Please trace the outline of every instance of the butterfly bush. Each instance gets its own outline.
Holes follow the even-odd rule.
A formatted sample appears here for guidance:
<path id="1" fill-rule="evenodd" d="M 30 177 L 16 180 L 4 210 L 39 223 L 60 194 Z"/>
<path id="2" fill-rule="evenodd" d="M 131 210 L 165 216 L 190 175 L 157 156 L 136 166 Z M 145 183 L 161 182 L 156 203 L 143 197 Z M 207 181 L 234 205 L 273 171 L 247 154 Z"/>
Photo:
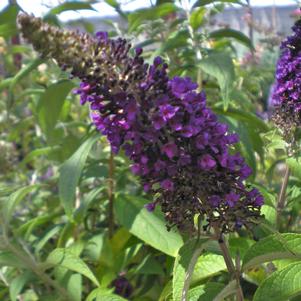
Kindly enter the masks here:
<path id="1" fill-rule="evenodd" d="M 243 226 L 250 227 L 260 216 L 260 209 L 263 204 L 263 197 L 256 188 L 247 187 L 244 181 L 253 173 L 239 153 L 235 153 L 233 145 L 239 141 L 237 134 L 230 133 L 227 125 L 220 123 L 217 117 L 207 105 L 205 93 L 197 91 L 198 85 L 187 77 L 179 77 L 169 78 L 167 71 L 168 66 L 160 57 L 156 57 L 151 65 L 147 64 L 142 57 L 143 50 L 139 47 L 131 51 L 131 45 L 122 38 L 110 39 L 106 32 L 98 32 L 95 37 L 75 32 L 61 30 L 44 23 L 39 19 L 21 14 L 19 21 L 24 37 L 31 42 L 36 50 L 45 58 L 53 57 L 62 68 L 81 80 L 80 87 L 74 92 L 80 95 L 81 104 L 89 103 L 91 113 L 91 118 L 97 129 L 108 138 L 113 152 L 118 153 L 121 149 L 133 163 L 131 169 L 134 174 L 140 177 L 144 190 L 153 196 L 153 201 L 145 206 L 151 212 L 159 204 L 170 227 L 175 226 L 184 230 L 192 230 L 194 226 L 194 217 L 198 214 L 206 223 L 205 227 L 219 227 L 222 232 L 232 232 Z"/>
<path id="2" fill-rule="evenodd" d="M 275 108 L 273 119 L 276 124 L 284 133 L 287 138 L 291 137 L 292 129 L 301 125 L 301 50 L 301 20 L 298 20 L 292 28 L 293 34 L 286 38 L 281 45 L 281 54 L 277 64 L 276 73 L 276 80 L 273 93 L 273 104 Z"/>

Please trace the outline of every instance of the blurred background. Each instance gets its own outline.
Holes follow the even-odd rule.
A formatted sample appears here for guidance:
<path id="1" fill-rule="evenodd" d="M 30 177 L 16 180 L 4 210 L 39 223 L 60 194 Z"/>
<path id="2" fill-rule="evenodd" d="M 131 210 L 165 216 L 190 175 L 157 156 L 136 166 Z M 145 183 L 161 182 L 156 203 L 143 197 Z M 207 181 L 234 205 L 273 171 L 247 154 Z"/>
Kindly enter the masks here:
<path id="1" fill-rule="evenodd" d="M 255 21 L 264 26 L 272 27 L 285 34 L 289 32 L 293 17 L 299 14 L 298 8 L 299 6 L 299 1 L 293 0 L 267 0 L 263 1 L 259 0 L 250 0 L 246 2 L 253 8 L 253 16 Z M 59 19 L 66 22 L 83 18 L 91 18 L 91 22 L 95 25 L 96 30 L 102 29 L 104 20 L 113 20 L 116 22 L 120 22 L 118 14 L 114 8 L 105 1 L 94 1 L 91 5 L 93 10 L 68 11 L 60 14 Z M 227 9 L 216 16 L 216 20 L 221 23 L 227 24 L 229 27 L 245 31 L 247 30 L 243 20 L 246 10 L 239 5 L 232 3 L 232 7 L 228 7 Z M 36 16 L 41 16 L 47 12 L 50 8 L 65 2 L 61 0 L 39 0 L 35 1 L 27 0 L 19 0 L 18 3 L 23 10 Z M 138 9 L 151 7 L 156 4 L 156 0 L 122 0 L 124 1 L 119 1 L 120 7 L 123 11 L 133 11 Z M 0 4 L 0 10 L 6 6 L 11 1 L 7 0 L 2 0 Z M 185 5 L 192 7 L 196 1 L 194 0 L 190 1 L 184 0 Z"/>

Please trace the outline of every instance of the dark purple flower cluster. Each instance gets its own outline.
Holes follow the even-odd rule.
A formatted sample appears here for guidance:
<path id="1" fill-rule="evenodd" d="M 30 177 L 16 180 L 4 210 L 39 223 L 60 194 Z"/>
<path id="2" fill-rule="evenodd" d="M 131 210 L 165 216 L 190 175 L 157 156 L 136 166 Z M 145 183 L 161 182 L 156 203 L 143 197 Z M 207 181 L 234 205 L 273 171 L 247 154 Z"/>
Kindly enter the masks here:
<path id="1" fill-rule="evenodd" d="M 190 78 L 175 77 L 169 80 L 166 72 L 167 66 L 160 57 L 155 58 L 153 65 L 149 67 L 140 57 L 142 50 L 136 48 L 136 55 L 132 62 L 132 69 L 136 68 L 145 72 L 141 80 L 132 80 L 128 86 L 113 93 L 111 85 L 105 86 L 83 82 L 78 92 L 81 97 L 81 103 L 90 102 L 92 119 L 98 130 L 108 137 L 114 152 L 118 152 L 121 147 L 129 158 L 133 161 L 132 172 L 140 177 L 145 191 L 153 194 L 157 198 L 145 207 L 150 211 L 154 210 L 157 203 L 159 203 L 169 223 L 184 228 L 188 226 L 193 227 L 195 214 L 200 214 L 208 219 L 209 224 L 215 223 L 219 225 L 224 232 L 229 231 L 248 223 L 248 219 L 259 216 L 259 210 L 263 203 L 263 198 L 257 189 L 247 190 L 243 182 L 252 172 L 238 153 L 232 155 L 228 147 L 238 142 L 238 135 L 230 134 L 226 125 L 218 122 L 217 117 L 206 105 L 206 98 L 204 92 L 196 92 L 197 84 L 192 82 Z M 110 41 L 105 33 L 98 33 L 99 43 L 115 43 L 114 39 Z M 127 74 L 121 73 L 120 78 L 126 79 Z"/>
<path id="2" fill-rule="evenodd" d="M 283 41 L 281 47 L 281 55 L 277 63 L 276 76 L 276 81 L 273 93 L 273 103 L 275 107 L 275 111 L 273 119 L 278 126 L 287 134 L 291 131 L 291 129 L 301 124 L 301 20 L 298 20 L 292 28 L 293 34 Z"/>
<path id="3" fill-rule="evenodd" d="M 238 135 L 229 133 L 228 126 L 219 122 L 216 115 L 207 107 L 205 93 L 197 91 L 198 86 L 188 78 L 175 77 L 170 79 L 167 74 L 167 66 L 160 57 L 155 58 L 153 64 L 149 66 L 142 57 L 142 49 L 138 48 L 133 56 L 129 55 L 130 45 L 123 39 L 119 38 L 115 40 L 109 38 L 107 33 L 99 32 L 95 38 L 66 31 L 64 32 L 46 25 L 39 19 L 23 16 L 20 21 L 24 34 L 44 56 L 55 58 L 63 69 L 71 69 L 71 75 L 81 78 L 82 82 L 76 93 L 80 94 L 81 104 L 89 103 L 93 122 L 99 131 L 106 135 L 115 153 L 122 149 L 132 162 L 131 171 L 140 177 L 145 191 L 153 195 L 154 201 L 145 207 L 151 212 L 159 204 L 170 226 L 176 225 L 179 229 L 194 229 L 194 217 L 198 215 L 207 221 L 208 226 L 216 226 L 223 232 L 234 231 L 244 225 L 248 227 L 260 214 L 263 198 L 258 190 L 246 187 L 244 181 L 252 172 L 238 153 L 234 153 L 233 145 L 238 142 Z M 76 45 L 76 57 L 73 49 Z M 43 44 L 39 43 L 43 38 Z"/>

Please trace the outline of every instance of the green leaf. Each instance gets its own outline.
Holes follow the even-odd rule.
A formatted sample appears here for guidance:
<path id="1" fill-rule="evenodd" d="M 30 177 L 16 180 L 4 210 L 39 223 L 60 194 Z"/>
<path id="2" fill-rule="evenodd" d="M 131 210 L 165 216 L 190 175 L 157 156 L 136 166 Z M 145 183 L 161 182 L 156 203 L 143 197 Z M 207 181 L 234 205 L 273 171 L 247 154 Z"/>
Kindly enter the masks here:
<path id="1" fill-rule="evenodd" d="M 23 187 L 19 189 L 9 196 L 8 200 L 5 203 L 5 205 L 3 209 L 3 215 L 6 222 L 7 223 L 9 222 L 12 216 L 13 212 L 15 208 L 25 196 L 39 187 L 41 186 L 37 184 L 35 185 L 34 185 Z"/>
<path id="2" fill-rule="evenodd" d="M 38 254 L 50 239 L 59 232 L 62 228 L 62 226 L 61 225 L 57 225 L 55 226 L 47 232 L 44 236 L 40 238 L 35 247 L 35 254 L 39 255 Z"/>
<path id="3" fill-rule="evenodd" d="M 70 91 L 75 85 L 72 81 L 68 80 L 63 80 L 49 86 L 41 97 L 39 101 L 37 109 L 39 122 L 41 127 L 46 136 L 52 137 L 51 136 L 54 128 L 59 118 L 64 104 L 64 100 L 65 100 Z"/>
<path id="4" fill-rule="evenodd" d="M 286 301 L 301 294 L 301 262 L 296 262 L 298 263 L 293 263 L 289 265 L 283 269 L 279 271 L 274 272 L 271 276 L 264 280 L 257 290 L 254 296 L 253 301 L 264 301 L 268 300 L 279 301 Z"/>
<path id="5" fill-rule="evenodd" d="M 193 273 L 191 283 L 196 283 L 206 278 L 211 277 L 226 269 L 226 267 L 223 256 L 209 253 L 210 254 L 205 254 L 200 256 L 197 261 L 195 267 L 195 269 Z"/>
<path id="6" fill-rule="evenodd" d="M 4 252 L 0 252 L 0 267 L 11 267 L 24 268 L 25 264 L 24 262 L 12 253 L 7 251 L 2 251 Z"/>
<path id="7" fill-rule="evenodd" d="M 34 277 L 32 273 L 33 272 L 27 271 L 26 272 L 21 274 L 15 278 L 13 280 L 10 284 L 9 288 L 9 292 L 11 301 L 17 301 L 18 295 L 19 295 L 26 284 L 28 282 L 33 280 L 34 278 Z"/>
<path id="8" fill-rule="evenodd" d="M 81 274 L 89 279 L 97 286 L 99 286 L 99 282 L 98 281 L 92 272 L 82 259 L 81 259 L 77 256 L 70 250 L 65 248 L 57 248 L 50 253 L 46 261 L 46 263 L 51 265 L 52 266 L 60 266 L 70 270 Z"/>
<path id="9" fill-rule="evenodd" d="M 276 220 L 277 212 L 275 208 L 271 206 L 267 205 L 263 205 L 261 208 L 261 212 L 264 216 L 267 221 L 272 225 L 274 225 L 276 224 Z"/>
<path id="10" fill-rule="evenodd" d="M 74 220 L 78 223 L 82 222 L 85 217 L 90 206 L 97 196 L 102 192 L 106 190 L 106 187 L 100 187 L 90 191 L 81 202 L 80 206 L 74 213 Z"/>
<path id="11" fill-rule="evenodd" d="M 218 295 L 212 300 L 214 301 L 223 301 L 228 297 L 234 294 L 235 294 L 237 286 L 236 280 L 231 280 L 233 281 L 229 282 L 227 286 L 222 289 Z"/>
<path id="12" fill-rule="evenodd" d="M 14 24 L 8 23 L 10 24 L 4 24 L 0 25 L 0 37 L 8 38 L 15 35 L 17 33 L 17 29 L 15 24 Z"/>
<path id="13" fill-rule="evenodd" d="M 129 14 L 128 18 L 129 24 L 129 32 L 133 32 L 139 25 L 143 24 L 144 21 L 149 20 L 156 20 L 165 16 L 178 10 L 178 8 L 175 4 L 171 3 L 165 3 L 160 5 L 145 9 L 136 10 L 136 11 L 130 14 Z"/>
<path id="14" fill-rule="evenodd" d="M 163 54 L 165 52 L 181 48 L 187 46 L 187 41 L 189 37 L 189 33 L 187 29 L 182 29 L 184 30 L 179 30 L 171 33 L 164 42 L 158 50 L 158 55 Z"/>
<path id="15" fill-rule="evenodd" d="M 197 261 L 204 248 L 204 243 L 208 242 L 208 238 L 202 238 L 199 240 L 190 240 L 183 245 L 179 251 L 175 261 L 173 272 L 173 301 L 177 301 L 188 300 L 187 294 L 189 289 L 190 284 L 190 280 L 193 274 L 194 268 Z"/>
<path id="16" fill-rule="evenodd" d="M 91 5 L 90 3 L 75 1 L 70 1 L 63 3 L 51 9 L 48 13 L 49 14 L 56 15 L 66 11 L 75 10 L 95 10 Z"/>
<path id="17" fill-rule="evenodd" d="M 33 160 L 35 157 L 43 155 L 47 155 L 53 152 L 54 151 L 58 150 L 61 148 L 58 146 L 48 146 L 43 148 L 35 149 L 32 151 L 23 159 L 22 164 L 23 166 L 27 163 Z"/>
<path id="18" fill-rule="evenodd" d="M 0 24 L 11 23 L 15 23 L 15 21 L 17 17 L 19 10 L 19 9 L 18 5 L 7 5 L 0 13 Z"/>
<path id="19" fill-rule="evenodd" d="M 243 33 L 240 31 L 228 28 L 223 28 L 225 29 L 221 29 L 211 32 L 209 35 L 209 37 L 213 39 L 228 38 L 232 38 L 236 40 L 238 42 L 251 49 L 252 51 L 254 48 L 254 47 L 251 40 Z"/>
<path id="20" fill-rule="evenodd" d="M 137 267 L 135 270 L 135 274 L 152 275 L 164 275 L 164 272 L 160 263 L 151 256 L 151 254 L 148 254 Z"/>
<path id="21" fill-rule="evenodd" d="M 216 78 L 220 87 L 224 105 L 224 110 L 227 110 L 230 100 L 230 94 L 233 88 L 233 84 L 235 77 L 234 66 L 231 57 L 224 53 L 216 53 L 210 55 L 199 62 L 199 67 L 206 73 Z"/>
<path id="22" fill-rule="evenodd" d="M 221 3 L 229 3 L 240 4 L 244 4 L 244 2 L 239 0 L 198 0 L 198 2 L 197 0 L 193 6 L 194 7 L 204 6 L 210 4 L 218 2 Z"/>
<path id="23" fill-rule="evenodd" d="M 261 264 L 265 262 L 269 262 L 278 259 L 301 259 L 301 234 L 287 233 L 285 234 L 274 234 L 263 239 L 253 245 L 247 252 L 243 259 L 243 271 L 251 267 Z"/>
<path id="24" fill-rule="evenodd" d="M 70 158 L 66 161 L 64 163 L 60 169 L 59 184 L 59 195 L 63 206 L 65 210 L 67 215 L 71 218 L 74 208 L 74 204 L 75 198 L 76 188 L 89 153 L 91 149 L 95 142 L 99 139 L 99 134 L 92 136 L 86 140 Z"/>
<path id="25" fill-rule="evenodd" d="M 182 246 L 183 242 L 182 238 L 178 232 L 174 229 L 167 231 L 166 226 L 166 222 L 162 214 L 157 210 L 152 213 L 148 212 L 143 206 L 149 201 L 132 196 L 120 195 L 116 197 L 115 206 L 116 216 L 120 224 L 124 226 L 131 233 L 146 243 L 168 255 L 172 256 L 176 256 L 180 247 Z"/>
<path id="26" fill-rule="evenodd" d="M 288 165 L 290 169 L 292 175 L 296 177 L 301 180 L 301 157 L 297 158 L 298 159 L 291 157 L 286 160 L 286 162 Z"/>
<path id="27" fill-rule="evenodd" d="M 191 301 L 212 301 L 217 294 L 219 294 L 224 287 L 223 283 L 218 283 L 210 282 L 205 284 L 192 288 L 194 289 L 189 290 L 188 296 L 188 300 Z"/>
<path id="28" fill-rule="evenodd" d="M 82 276 L 79 274 L 72 274 L 68 280 L 67 284 L 66 286 L 67 290 L 72 298 L 72 301 L 79 301 L 83 300 L 82 297 Z"/>
<path id="29" fill-rule="evenodd" d="M 199 27 L 203 22 L 203 20 L 207 10 L 203 7 L 200 7 L 196 9 L 191 13 L 189 21 L 190 25 L 193 29 L 194 30 L 198 29 Z"/>
<path id="30" fill-rule="evenodd" d="M 8 38 L 17 34 L 17 31 L 16 20 L 19 10 L 19 9 L 18 5 L 7 5 L 0 13 L 0 36 L 6 38 Z"/>
<path id="31" fill-rule="evenodd" d="M 86 301 L 127 301 L 127 300 L 115 294 L 110 290 L 102 288 L 99 288 L 92 291 L 87 298 Z"/>
<path id="32" fill-rule="evenodd" d="M 221 115 L 225 115 L 230 117 L 238 121 L 241 121 L 245 123 L 252 128 L 257 128 L 259 131 L 264 132 L 268 131 L 268 126 L 262 119 L 258 118 L 255 114 L 235 109 L 230 109 L 226 111 L 226 112 L 220 109 L 216 108 L 214 108 L 214 112 Z"/>

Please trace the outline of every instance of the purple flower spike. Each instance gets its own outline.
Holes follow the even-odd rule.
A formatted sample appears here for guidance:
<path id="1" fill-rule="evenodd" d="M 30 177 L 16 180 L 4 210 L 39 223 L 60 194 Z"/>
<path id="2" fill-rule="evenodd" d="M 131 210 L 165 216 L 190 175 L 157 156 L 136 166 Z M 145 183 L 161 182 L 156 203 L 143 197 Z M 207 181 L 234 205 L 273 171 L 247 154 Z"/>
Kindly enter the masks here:
<path id="1" fill-rule="evenodd" d="M 136 48 L 133 57 L 130 53 L 130 44 L 122 38 L 110 39 L 107 32 L 98 32 L 95 37 L 85 34 L 61 30 L 44 23 L 40 20 L 26 15 L 20 15 L 18 19 L 21 26 L 22 33 L 45 58 L 54 58 L 64 70 L 70 70 L 73 77 L 77 77 L 82 81 L 75 93 L 79 94 L 81 104 L 88 104 L 90 108 L 90 116 L 97 130 L 106 136 L 115 154 L 121 149 L 132 162 L 131 171 L 140 177 L 144 191 L 156 197 L 156 201 L 145 205 L 147 211 L 153 211 L 158 202 L 170 227 L 176 225 L 180 230 L 195 231 L 194 219 L 196 214 L 208 222 L 208 226 L 218 226 L 223 233 L 236 231 L 240 226 L 252 224 L 254 220 L 260 216 L 260 209 L 264 199 L 256 189 L 250 189 L 243 182 L 252 172 L 239 154 L 233 155 L 233 145 L 238 142 L 238 135 L 230 133 L 227 126 L 219 122 L 217 117 L 207 105 L 205 92 L 197 92 L 198 85 L 188 77 L 179 77 L 169 78 L 167 71 L 168 65 L 159 57 L 155 58 L 153 64 L 149 65 L 144 62 L 142 48 Z M 277 68 L 277 82 L 275 86 L 275 101 L 281 108 L 295 113 L 300 120 L 301 108 L 301 21 L 294 26 L 294 35 L 283 44 L 283 53 Z"/>
<path id="2" fill-rule="evenodd" d="M 301 125 L 301 57 L 300 53 L 301 49 L 301 20 L 298 20 L 292 28 L 293 32 L 291 36 L 287 37 L 282 43 L 281 48 L 281 54 L 276 67 L 276 80 L 273 86 L 273 93 L 270 101 L 274 107 L 274 112 L 272 119 L 279 128 L 283 132 L 283 136 L 288 142 L 293 143 L 294 139 L 293 134 L 294 128 L 295 128 Z"/>

